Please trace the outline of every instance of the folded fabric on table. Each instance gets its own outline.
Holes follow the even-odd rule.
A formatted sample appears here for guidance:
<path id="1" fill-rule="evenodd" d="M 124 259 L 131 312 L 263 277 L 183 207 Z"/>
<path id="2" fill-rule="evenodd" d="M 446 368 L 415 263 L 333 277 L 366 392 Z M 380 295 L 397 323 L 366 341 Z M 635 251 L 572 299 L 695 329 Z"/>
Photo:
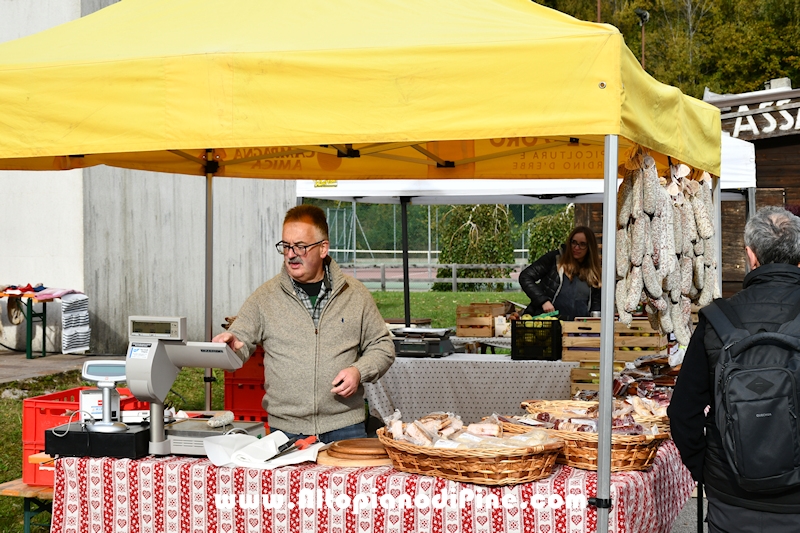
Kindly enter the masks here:
<path id="1" fill-rule="evenodd" d="M 4 285 L 0 284 L 0 289 L 7 294 L 18 295 L 29 293 L 35 293 L 38 298 L 38 294 L 46 288 L 40 283 L 33 286 L 29 283 L 25 285 Z"/>
<path id="2" fill-rule="evenodd" d="M 301 463 L 307 461 L 316 461 L 318 451 L 326 445 L 319 442 L 305 449 L 286 454 L 274 460 L 269 460 L 278 453 L 278 448 L 289 440 L 283 432 L 276 431 L 260 439 L 250 435 L 234 434 L 203 438 L 204 447 L 209 460 L 216 466 L 236 466 L 271 470 L 278 467 Z"/>

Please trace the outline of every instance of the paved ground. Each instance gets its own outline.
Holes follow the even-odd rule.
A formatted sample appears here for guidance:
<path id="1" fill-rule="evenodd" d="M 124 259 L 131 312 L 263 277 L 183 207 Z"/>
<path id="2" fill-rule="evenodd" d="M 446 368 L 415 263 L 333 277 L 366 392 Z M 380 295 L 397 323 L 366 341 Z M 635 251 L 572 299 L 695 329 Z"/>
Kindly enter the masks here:
<path id="1" fill-rule="evenodd" d="M 72 354 L 55 354 L 28 360 L 24 353 L 8 351 L 0 351 L 0 383 L 5 383 L 74 370 L 81 369 L 84 361 L 89 360 L 92 356 Z M 124 359 L 124 356 L 108 356 L 104 355 L 102 359 Z"/>
<path id="2" fill-rule="evenodd" d="M 695 533 L 698 531 L 697 526 L 697 498 L 693 497 L 687 502 L 674 523 L 671 533 Z M 705 519 L 706 513 L 706 500 L 703 499 L 704 508 L 703 509 L 703 516 Z M 707 531 L 707 526 L 704 522 L 702 531 Z"/>

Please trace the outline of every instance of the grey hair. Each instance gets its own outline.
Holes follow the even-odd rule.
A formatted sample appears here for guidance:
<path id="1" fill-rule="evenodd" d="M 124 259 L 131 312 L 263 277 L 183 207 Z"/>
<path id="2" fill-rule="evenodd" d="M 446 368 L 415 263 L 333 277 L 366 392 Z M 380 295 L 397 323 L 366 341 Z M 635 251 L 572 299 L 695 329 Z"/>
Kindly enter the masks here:
<path id="1" fill-rule="evenodd" d="M 759 210 L 746 224 L 744 236 L 745 245 L 752 250 L 761 265 L 775 263 L 800 264 L 800 218 L 782 207 L 774 206 L 768 206 Z"/>

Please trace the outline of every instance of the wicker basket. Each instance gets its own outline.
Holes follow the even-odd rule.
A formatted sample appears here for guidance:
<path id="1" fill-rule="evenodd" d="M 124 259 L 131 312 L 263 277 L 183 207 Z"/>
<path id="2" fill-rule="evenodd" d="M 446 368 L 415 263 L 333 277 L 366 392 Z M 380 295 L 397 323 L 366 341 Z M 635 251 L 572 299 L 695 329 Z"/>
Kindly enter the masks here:
<path id="1" fill-rule="evenodd" d="M 636 422 L 646 427 L 657 426 L 660 433 L 664 433 L 671 434 L 669 417 L 665 416 L 646 416 L 635 414 L 633 416 Z"/>
<path id="2" fill-rule="evenodd" d="M 612 435 L 611 448 L 611 472 L 638 470 L 644 470 L 650 467 L 662 442 L 670 438 L 670 434 L 662 432 L 657 435 Z M 556 462 L 587 470 L 597 470 L 598 433 L 566 431 L 547 429 L 547 432 L 564 440 L 565 445 Z M 528 401 L 522 403 L 523 408 L 534 414 L 544 411 L 552 412 L 569 407 L 585 407 L 588 402 L 574 401 Z M 518 433 L 530 432 L 531 426 L 503 423 L 503 432 Z"/>
<path id="3" fill-rule="evenodd" d="M 529 400 L 521 402 L 521 407 L 531 414 L 536 414 L 545 411 L 552 413 L 554 412 L 558 413 L 567 408 L 585 408 L 591 405 L 598 405 L 597 401 L 565 400 L 555 400 L 551 401 L 543 400 Z M 668 416 L 646 416 L 633 413 L 633 417 L 636 422 L 648 428 L 656 425 L 661 433 L 670 434 L 670 425 Z"/>
<path id="4" fill-rule="evenodd" d="M 406 472 L 439 477 L 460 482 L 488 485 L 505 485 L 530 482 L 549 476 L 555 464 L 556 458 L 563 445 L 561 441 L 544 445 L 514 449 L 444 449 L 416 445 L 406 442 L 394 440 L 385 434 L 385 428 L 380 428 L 377 432 L 377 436 L 386 449 L 395 469 Z"/>

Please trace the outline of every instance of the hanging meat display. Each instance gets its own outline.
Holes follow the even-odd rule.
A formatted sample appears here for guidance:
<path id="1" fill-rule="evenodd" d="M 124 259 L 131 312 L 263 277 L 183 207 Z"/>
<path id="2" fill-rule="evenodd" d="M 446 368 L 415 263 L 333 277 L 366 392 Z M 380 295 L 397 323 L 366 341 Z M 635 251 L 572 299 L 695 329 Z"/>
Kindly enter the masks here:
<path id="1" fill-rule="evenodd" d="M 616 306 L 621 322 L 630 326 L 634 312 L 643 307 L 654 329 L 674 334 L 679 344 L 688 345 L 691 335 L 691 305 L 704 306 L 720 296 L 717 284 L 717 265 L 715 251 L 711 179 L 708 173 L 692 169 L 684 164 L 671 164 L 663 175 L 659 177 L 654 158 L 642 149 L 636 149 L 623 167 L 624 177 L 618 192 L 616 271 L 618 279 L 615 294 Z"/>

